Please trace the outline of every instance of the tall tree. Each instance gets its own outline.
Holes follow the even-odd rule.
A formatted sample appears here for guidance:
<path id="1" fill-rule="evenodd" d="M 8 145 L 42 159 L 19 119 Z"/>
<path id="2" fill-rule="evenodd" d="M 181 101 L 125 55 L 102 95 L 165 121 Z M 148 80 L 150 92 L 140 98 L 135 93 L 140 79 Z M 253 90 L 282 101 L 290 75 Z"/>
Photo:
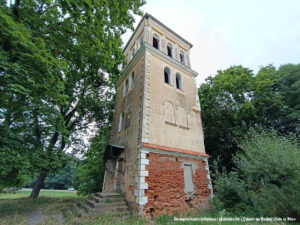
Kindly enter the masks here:
<path id="1" fill-rule="evenodd" d="M 93 133 L 92 128 L 107 122 L 109 111 L 107 103 L 111 101 L 113 91 L 112 87 L 120 72 L 120 67 L 125 61 L 120 47 L 122 43 L 120 36 L 124 33 L 127 28 L 132 28 L 134 20 L 133 14 L 141 14 L 140 6 L 144 4 L 143 0 L 100 0 L 96 1 L 90 0 L 82 1 L 70 0 L 66 1 L 60 0 L 45 1 L 39 0 L 16 1 L 12 6 L 1 5 L 1 17 L 6 19 L 1 28 L 1 52 L 0 79 L 2 101 L 7 103 L 1 105 L 1 125 L 7 129 L 14 129 L 18 133 L 30 154 L 23 154 L 23 147 L 19 157 L 24 156 L 30 157 L 31 171 L 40 173 L 30 197 L 37 198 L 47 174 L 59 171 L 66 163 L 65 151 L 70 148 L 80 152 L 84 147 L 83 136 Z M 23 45 L 23 39 L 29 40 Z M 8 151 L 2 154 L 7 155 Z"/>
<path id="2" fill-rule="evenodd" d="M 201 103 L 206 149 L 211 156 L 210 161 L 216 160 L 219 167 L 225 167 L 231 172 L 233 165 L 232 157 L 241 150 L 236 143 L 250 127 L 258 127 L 262 126 L 268 128 L 272 127 L 281 133 L 299 135 L 300 129 L 300 65 L 287 64 L 282 66 L 277 69 L 272 65 L 262 66 L 256 75 L 250 70 L 241 66 L 233 66 L 223 71 L 219 71 L 215 77 L 210 77 L 206 79 L 206 83 L 202 84 L 199 89 L 199 95 Z"/>
<path id="3" fill-rule="evenodd" d="M 242 135 L 251 124 L 251 118 L 253 118 L 255 114 L 255 110 L 254 106 L 251 102 L 252 94 L 252 88 L 254 77 L 252 71 L 241 66 L 234 66 L 223 71 L 219 71 L 215 77 L 207 77 L 206 82 L 199 87 L 199 95 L 201 104 L 203 124 L 205 137 L 205 144 L 207 153 L 211 156 L 209 159 L 218 161 L 218 166 L 223 167 L 230 168 L 233 166 L 232 157 L 239 149 L 234 138 L 242 137 Z"/>
<path id="4" fill-rule="evenodd" d="M 279 79 L 279 84 L 280 90 L 283 96 L 283 103 L 282 112 L 285 116 L 285 118 L 281 124 L 281 129 L 286 132 L 291 133 L 298 135 L 300 134 L 300 64 L 287 64 L 279 67 L 278 72 Z"/>

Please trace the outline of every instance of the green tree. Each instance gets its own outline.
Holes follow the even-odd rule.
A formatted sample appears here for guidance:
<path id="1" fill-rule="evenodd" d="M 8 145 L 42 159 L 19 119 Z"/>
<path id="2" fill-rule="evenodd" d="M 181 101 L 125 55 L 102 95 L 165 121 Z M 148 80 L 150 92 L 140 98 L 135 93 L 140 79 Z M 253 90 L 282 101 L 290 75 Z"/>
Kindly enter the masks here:
<path id="1" fill-rule="evenodd" d="M 201 104 L 204 133 L 206 150 L 210 157 L 211 161 L 216 160 L 220 168 L 224 166 L 229 169 L 233 166 L 232 161 L 232 157 L 239 149 L 234 139 L 242 136 L 246 131 L 249 126 L 253 124 L 251 119 L 255 117 L 255 108 L 251 100 L 253 95 L 252 88 L 254 80 L 254 75 L 252 71 L 241 66 L 234 66 L 223 71 L 219 71 L 215 77 L 207 77 L 206 82 L 199 87 L 199 96 Z"/>
<path id="2" fill-rule="evenodd" d="M 300 131 L 300 64 L 294 65 L 290 64 L 280 66 L 278 70 L 278 74 L 280 78 L 279 83 L 280 91 L 282 92 L 284 104 L 282 108 L 282 113 L 285 117 L 281 124 L 281 129 L 285 132 L 293 133 L 294 134 L 299 135 Z"/>
<path id="3" fill-rule="evenodd" d="M 77 165 L 79 160 L 76 157 L 72 156 L 68 156 L 68 161 L 65 167 L 60 170 L 57 174 L 49 174 L 45 180 L 43 185 L 42 188 L 49 189 L 66 189 L 72 187 L 74 187 L 73 181 L 77 172 Z M 25 187 L 29 188 L 33 188 L 38 176 L 36 176 L 32 181 L 28 183 Z"/>
<path id="4" fill-rule="evenodd" d="M 232 160 L 232 156 L 241 150 L 236 143 L 247 131 L 251 127 L 258 127 L 263 126 L 267 128 L 272 127 L 283 133 L 289 132 L 295 134 L 299 128 L 299 121 L 297 129 L 295 121 L 300 118 L 297 112 L 297 103 L 292 103 L 300 96 L 299 89 L 297 89 L 298 74 L 297 70 L 291 65 L 286 66 L 290 68 L 289 70 L 293 75 L 283 71 L 284 66 L 280 67 L 278 71 L 272 64 L 261 68 L 256 75 L 250 70 L 241 66 L 234 66 L 222 71 L 218 71 L 217 76 L 207 78 L 205 83 L 200 86 L 199 91 L 205 137 L 205 145 L 211 161 L 216 160 L 219 168 L 225 167 L 229 172 L 234 165 Z M 290 92 L 293 90 L 294 95 L 293 100 L 288 101 L 291 97 Z M 296 87 L 288 88 L 292 83 Z M 291 84 L 286 79 L 290 79 Z"/>
<path id="5" fill-rule="evenodd" d="M 91 145 L 85 155 L 85 159 L 84 159 L 79 163 L 77 174 L 76 174 L 74 183 L 78 194 L 85 195 L 101 191 L 104 177 L 105 166 L 105 162 L 103 160 L 104 151 L 107 144 L 109 140 L 110 132 L 110 126 L 105 126 L 100 130 L 99 134 L 92 139 Z"/>
<path id="6" fill-rule="evenodd" d="M 275 130 L 263 130 L 258 132 L 252 129 L 241 143 L 240 146 L 243 152 L 236 155 L 235 159 L 236 169 L 228 174 L 224 173 L 217 174 L 215 182 L 215 204 L 219 210 L 222 209 L 236 213 L 251 213 L 257 216 L 267 216 L 290 217 L 300 219 L 300 147 L 295 138 L 278 135 Z"/>
<path id="7" fill-rule="evenodd" d="M 57 104 L 64 101 L 64 97 L 61 93 L 63 89 L 63 85 L 58 75 L 66 68 L 61 61 L 52 56 L 50 52 L 46 49 L 45 42 L 41 38 L 34 36 L 30 30 L 23 24 L 16 21 L 15 16 L 12 9 L 9 9 L 4 3 L 0 5 L 0 41 L 1 45 L 0 52 L 0 149 L 0 186 L 20 186 L 25 182 L 25 177 L 33 174 L 34 167 L 32 163 L 38 161 L 39 142 L 41 140 L 31 138 L 34 133 L 39 133 L 39 127 L 35 126 L 36 122 L 41 119 L 38 116 L 38 111 L 49 112 L 44 115 L 45 120 L 50 120 L 55 115 L 56 111 L 49 106 L 52 104 Z"/>
<path id="8" fill-rule="evenodd" d="M 81 152 L 85 147 L 82 137 L 92 132 L 93 127 L 99 127 L 108 120 L 110 110 L 108 104 L 112 99 L 113 85 L 120 73 L 120 67 L 125 61 L 120 47 L 122 43 L 120 36 L 124 33 L 127 28 L 132 28 L 134 20 L 133 14 L 141 14 L 139 7 L 143 4 L 143 0 L 77 1 L 73 0 L 67 1 L 58 0 L 48 1 L 16 0 L 15 4 L 8 7 L 5 3 L 1 4 L 0 14 L 1 18 L 1 51 L 0 78 L 1 106 L 0 113 L 2 130 L 10 129 L 21 142 L 19 148 L 14 148 L 18 153 L 18 158 L 29 158 L 30 166 L 30 173 L 40 173 L 30 197 L 37 198 L 47 174 L 54 174 L 64 167 L 67 160 L 64 152 L 69 148 Z M 0 153 L 10 161 L 9 154 L 12 145 L 6 145 L 7 141 L 2 142 L 6 150 Z M 18 172 L 22 171 L 23 167 L 21 164 L 17 169 Z M 9 136 L 1 134 L 10 141 Z M 12 168 L 2 168 L 6 170 Z"/>

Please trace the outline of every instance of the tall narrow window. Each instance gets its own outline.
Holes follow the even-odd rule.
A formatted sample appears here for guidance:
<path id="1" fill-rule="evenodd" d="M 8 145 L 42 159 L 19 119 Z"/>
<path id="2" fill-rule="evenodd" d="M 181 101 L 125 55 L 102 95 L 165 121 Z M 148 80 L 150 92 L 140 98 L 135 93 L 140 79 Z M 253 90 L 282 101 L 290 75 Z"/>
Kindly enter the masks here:
<path id="1" fill-rule="evenodd" d="M 128 86 L 129 86 L 128 82 L 129 84 L 128 80 L 129 79 L 127 79 L 124 85 L 123 90 L 123 97 L 126 96 L 127 92 L 128 92 Z"/>
<path id="2" fill-rule="evenodd" d="M 132 90 L 134 86 L 134 73 L 133 71 L 130 77 L 129 90 Z"/>
<path id="3" fill-rule="evenodd" d="M 143 40 L 143 35 L 142 35 L 139 41 L 140 47 L 142 47 L 144 41 Z"/>
<path id="4" fill-rule="evenodd" d="M 167 67 L 165 68 L 164 69 L 164 79 L 165 83 L 171 84 L 171 73 L 169 68 Z"/>
<path id="5" fill-rule="evenodd" d="M 177 73 L 176 76 L 176 88 L 182 90 L 183 90 L 182 78 L 180 74 Z"/>
<path id="6" fill-rule="evenodd" d="M 122 131 L 123 127 L 124 113 L 123 111 L 120 115 L 119 121 L 119 125 L 118 130 L 119 132 Z"/>
<path id="7" fill-rule="evenodd" d="M 185 65 L 185 56 L 183 52 L 184 51 L 180 51 L 180 62 Z"/>
<path id="8" fill-rule="evenodd" d="M 190 195 L 194 192 L 194 188 L 192 173 L 193 175 L 192 169 L 192 165 L 190 165 L 184 164 L 184 180 L 185 186 L 184 191 L 186 195 Z"/>
<path id="9" fill-rule="evenodd" d="M 167 47 L 168 55 L 168 56 L 173 57 L 173 49 L 172 44 L 168 43 Z"/>
<path id="10" fill-rule="evenodd" d="M 135 54 L 135 48 L 133 48 L 131 58 L 133 58 Z"/>
<path id="11" fill-rule="evenodd" d="M 153 37 L 153 47 L 157 49 L 159 49 L 159 36 L 156 34 L 154 34 Z"/>

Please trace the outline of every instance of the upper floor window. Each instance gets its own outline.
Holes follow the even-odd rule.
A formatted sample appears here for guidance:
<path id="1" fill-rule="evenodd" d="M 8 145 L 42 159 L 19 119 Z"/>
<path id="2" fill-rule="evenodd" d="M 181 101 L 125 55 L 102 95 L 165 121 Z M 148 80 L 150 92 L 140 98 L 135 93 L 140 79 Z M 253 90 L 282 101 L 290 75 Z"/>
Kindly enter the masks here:
<path id="1" fill-rule="evenodd" d="M 168 43 L 167 48 L 168 56 L 173 57 L 173 49 L 172 44 Z"/>
<path id="2" fill-rule="evenodd" d="M 123 111 L 120 115 L 119 120 L 119 125 L 118 130 L 119 132 L 123 130 L 123 123 L 124 117 L 124 113 Z"/>
<path id="3" fill-rule="evenodd" d="M 157 49 L 159 49 L 159 36 L 157 34 L 153 34 L 153 47 Z"/>
<path id="4" fill-rule="evenodd" d="M 182 79 L 181 75 L 177 73 L 176 76 L 176 88 L 182 90 L 183 90 L 183 86 Z"/>
<path id="5" fill-rule="evenodd" d="M 123 97 L 126 96 L 126 95 L 128 91 L 128 87 L 129 86 L 128 82 L 129 84 L 128 80 L 129 79 L 127 79 L 123 87 Z"/>
<path id="6" fill-rule="evenodd" d="M 171 72 L 169 68 L 167 67 L 165 67 L 164 70 L 164 79 L 165 83 L 171 84 Z"/>
<path id="7" fill-rule="evenodd" d="M 140 47 L 142 47 L 144 41 L 143 40 L 143 34 L 140 38 L 139 43 Z"/>
<path id="8" fill-rule="evenodd" d="M 135 54 L 135 48 L 133 48 L 131 56 L 131 60 L 134 56 Z"/>
<path id="9" fill-rule="evenodd" d="M 134 86 L 134 73 L 133 71 L 130 77 L 129 88 L 129 90 L 132 90 Z"/>
<path id="10" fill-rule="evenodd" d="M 185 56 L 183 51 L 180 51 L 180 62 L 185 65 Z"/>

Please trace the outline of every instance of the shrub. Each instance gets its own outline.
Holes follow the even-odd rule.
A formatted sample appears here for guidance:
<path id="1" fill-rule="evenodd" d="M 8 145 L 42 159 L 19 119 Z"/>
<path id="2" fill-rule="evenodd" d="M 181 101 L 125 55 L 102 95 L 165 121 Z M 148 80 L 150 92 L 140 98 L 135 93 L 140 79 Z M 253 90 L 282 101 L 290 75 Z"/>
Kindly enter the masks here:
<path id="1" fill-rule="evenodd" d="M 228 174 L 224 173 L 215 174 L 215 198 L 214 202 L 216 207 L 239 213 L 242 211 L 247 211 L 253 213 L 257 216 L 268 216 L 291 217 L 300 220 L 300 147 L 295 138 L 282 136 L 278 135 L 274 130 L 267 130 L 256 131 L 252 128 L 240 144 L 240 146 L 243 151 L 235 156 L 234 160 L 237 170 Z"/>

